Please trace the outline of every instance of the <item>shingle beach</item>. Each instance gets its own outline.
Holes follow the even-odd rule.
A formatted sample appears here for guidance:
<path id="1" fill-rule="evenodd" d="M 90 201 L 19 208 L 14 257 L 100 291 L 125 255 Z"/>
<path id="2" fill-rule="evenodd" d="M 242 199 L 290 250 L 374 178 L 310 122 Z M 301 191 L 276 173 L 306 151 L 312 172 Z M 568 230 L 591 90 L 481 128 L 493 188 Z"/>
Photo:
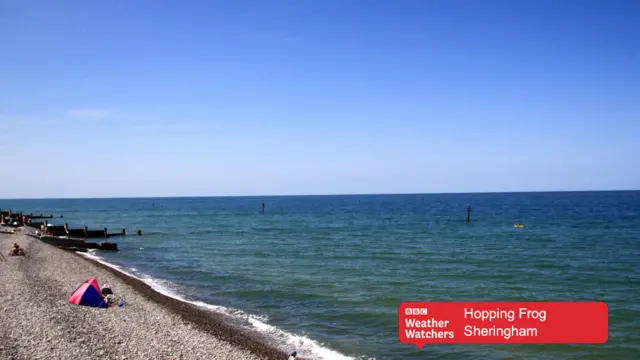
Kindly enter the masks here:
<path id="1" fill-rule="evenodd" d="M 258 334 L 240 331 L 224 316 L 160 294 L 141 281 L 74 253 L 59 249 L 23 234 L 0 234 L 0 250 L 3 255 L 0 259 L 0 359 L 212 359 L 274 360 L 287 359 L 286 353 L 265 344 Z M 100 285 L 109 284 L 115 295 L 126 299 L 123 307 L 113 306 L 107 309 L 68 304 L 69 297 L 83 282 L 93 277 L 97 278 Z M 14 242 L 26 250 L 26 257 L 6 255 Z"/>

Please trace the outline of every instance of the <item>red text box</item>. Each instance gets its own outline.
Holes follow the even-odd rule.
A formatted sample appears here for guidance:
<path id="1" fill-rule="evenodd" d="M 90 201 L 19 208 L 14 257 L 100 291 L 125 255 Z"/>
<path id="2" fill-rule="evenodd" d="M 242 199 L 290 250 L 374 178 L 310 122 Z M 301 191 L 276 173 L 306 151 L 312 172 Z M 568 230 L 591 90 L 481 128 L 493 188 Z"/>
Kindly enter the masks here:
<path id="1" fill-rule="evenodd" d="M 602 302 L 404 302 L 399 307 L 399 338 L 402 343 L 415 345 L 419 348 L 429 344 L 599 344 L 606 343 L 608 339 L 608 306 Z"/>

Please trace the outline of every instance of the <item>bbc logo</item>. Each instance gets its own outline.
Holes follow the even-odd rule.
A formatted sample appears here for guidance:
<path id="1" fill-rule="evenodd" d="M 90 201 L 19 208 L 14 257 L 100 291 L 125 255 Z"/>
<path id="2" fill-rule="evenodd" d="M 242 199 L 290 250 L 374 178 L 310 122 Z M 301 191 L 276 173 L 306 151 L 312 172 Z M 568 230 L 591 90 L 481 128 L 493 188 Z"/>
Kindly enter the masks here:
<path id="1" fill-rule="evenodd" d="M 405 308 L 405 315 L 427 315 L 428 313 L 428 309 L 426 308 Z"/>

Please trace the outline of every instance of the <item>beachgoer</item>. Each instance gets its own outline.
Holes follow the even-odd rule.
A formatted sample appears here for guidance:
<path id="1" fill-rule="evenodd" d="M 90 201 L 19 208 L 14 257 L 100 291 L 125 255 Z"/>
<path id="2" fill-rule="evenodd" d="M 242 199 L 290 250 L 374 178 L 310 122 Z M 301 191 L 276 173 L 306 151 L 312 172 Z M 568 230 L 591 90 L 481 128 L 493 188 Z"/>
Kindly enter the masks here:
<path id="1" fill-rule="evenodd" d="M 111 289 L 108 284 L 105 284 L 101 289 L 102 296 L 103 295 L 112 295 L 113 293 Z"/>
<path id="2" fill-rule="evenodd" d="M 295 350 L 291 352 L 289 357 L 288 360 L 296 360 L 297 354 L 297 353 Z"/>
<path id="3" fill-rule="evenodd" d="M 105 284 L 101 289 L 101 292 L 104 297 L 106 302 L 109 306 L 116 302 L 115 296 L 112 291 L 109 285 Z"/>
<path id="4" fill-rule="evenodd" d="M 18 244 L 16 243 L 14 243 L 14 245 L 12 249 L 10 251 L 10 255 L 13 256 L 25 256 L 25 254 L 24 249 L 20 248 Z"/>

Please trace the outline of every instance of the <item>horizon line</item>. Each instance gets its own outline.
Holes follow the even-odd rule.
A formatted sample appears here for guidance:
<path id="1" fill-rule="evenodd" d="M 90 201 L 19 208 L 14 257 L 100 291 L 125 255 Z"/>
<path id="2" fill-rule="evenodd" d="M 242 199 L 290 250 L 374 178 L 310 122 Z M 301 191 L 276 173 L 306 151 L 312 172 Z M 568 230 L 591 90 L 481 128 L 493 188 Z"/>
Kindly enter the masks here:
<path id="1" fill-rule="evenodd" d="M 471 195 L 494 194 L 528 194 L 551 193 L 572 193 L 595 192 L 633 192 L 640 191 L 640 189 L 604 189 L 602 190 L 549 190 L 527 191 L 482 191 L 460 192 L 436 192 L 430 193 L 410 192 L 404 193 L 400 192 L 384 193 L 346 193 L 324 194 L 281 194 L 259 195 L 199 195 L 177 196 L 122 196 L 100 197 L 66 197 L 60 198 L 54 197 L 12 198 L 0 198 L 0 201 L 23 200 L 91 200 L 114 199 L 168 199 L 191 198 L 248 198 L 252 197 L 256 198 L 277 197 L 309 197 L 332 196 L 382 196 L 405 195 Z"/>

